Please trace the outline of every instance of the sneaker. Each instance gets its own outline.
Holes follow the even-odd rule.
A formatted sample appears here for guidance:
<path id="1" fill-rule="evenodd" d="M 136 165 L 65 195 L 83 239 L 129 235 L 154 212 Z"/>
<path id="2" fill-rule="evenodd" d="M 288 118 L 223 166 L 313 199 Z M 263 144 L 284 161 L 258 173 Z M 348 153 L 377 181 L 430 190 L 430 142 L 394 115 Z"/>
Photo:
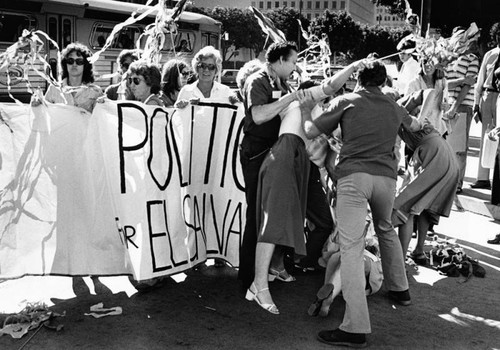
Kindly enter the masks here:
<path id="1" fill-rule="evenodd" d="M 408 288 L 407 290 L 403 291 L 389 291 L 388 296 L 389 294 L 389 298 L 395 301 L 399 304 L 403 306 L 407 306 L 411 305 L 411 299 Z"/>
<path id="2" fill-rule="evenodd" d="M 346 346 L 356 348 L 363 348 L 367 346 L 366 339 L 366 335 L 361 333 L 350 333 L 343 331 L 339 329 L 333 330 L 323 330 L 318 333 L 317 338 L 320 342 L 335 346 Z"/>
<path id="3" fill-rule="evenodd" d="M 489 180 L 477 180 L 476 182 L 470 185 L 471 188 L 478 189 L 491 189 L 491 185 Z"/>

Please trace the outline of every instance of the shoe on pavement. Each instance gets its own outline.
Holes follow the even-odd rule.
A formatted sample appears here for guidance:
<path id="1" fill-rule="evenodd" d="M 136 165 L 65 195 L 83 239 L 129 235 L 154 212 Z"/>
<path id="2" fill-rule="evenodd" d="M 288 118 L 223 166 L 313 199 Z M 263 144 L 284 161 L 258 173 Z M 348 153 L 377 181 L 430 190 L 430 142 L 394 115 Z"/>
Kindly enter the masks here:
<path id="1" fill-rule="evenodd" d="M 399 304 L 403 306 L 407 306 L 411 305 L 411 299 L 408 288 L 407 290 L 403 291 L 389 291 L 388 295 L 391 299 L 395 301 Z"/>
<path id="2" fill-rule="evenodd" d="M 487 241 L 487 243 L 492 244 L 500 244 L 500 234 L 498 234 L 492 239 Z"/>
<path id="3" fill-rule="evenodd" d="M 478 189 L 491 189 L 491 185 L 489 180 L 477 180 L 476 182 L 470 185 L 471 188 Z"/>
<path id="4" fill-rule="evenodd" d="M 361 333 L 351 333 L 343 331 L 339 329 L 333 330 L 323 330 L 318 333 L 317 338 L 320 342 L 335 346 L 344 346 L 356 348 L 363 348 L 367 346 L 366 339 L 366 335 Z"/>

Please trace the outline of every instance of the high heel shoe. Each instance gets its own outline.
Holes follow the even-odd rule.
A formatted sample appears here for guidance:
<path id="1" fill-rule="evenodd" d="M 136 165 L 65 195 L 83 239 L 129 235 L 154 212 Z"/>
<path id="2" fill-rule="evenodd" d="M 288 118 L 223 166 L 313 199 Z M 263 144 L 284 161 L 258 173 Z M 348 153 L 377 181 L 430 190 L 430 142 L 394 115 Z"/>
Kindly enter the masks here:
<path id="1" fill-rule="evenodd" d="M 268 281 L 272 282 L 276 279 L 281 281 L 284 282 L 291 282 L 296 281 L 296 278 L 288 273 L 285 269 L 279 271 L 273 268 L 269 268 Z"/>
<path id="2" fill-rule="evenodd" d="M 265 288 L 261 290 L 257 290 L 257 289 L 254 282 L 247 291 L 245 298 L 249 301 L 256 301 L 258 305 L 267 311 L 273 314 L 279 314 L 279 311 L 275 304 L 263 303 L 259 300 L 258 295 L 260 293 L 269 289 L 270 288 Z M 252 292 L 252 286 L 256 291 L 257 292 Z"/>

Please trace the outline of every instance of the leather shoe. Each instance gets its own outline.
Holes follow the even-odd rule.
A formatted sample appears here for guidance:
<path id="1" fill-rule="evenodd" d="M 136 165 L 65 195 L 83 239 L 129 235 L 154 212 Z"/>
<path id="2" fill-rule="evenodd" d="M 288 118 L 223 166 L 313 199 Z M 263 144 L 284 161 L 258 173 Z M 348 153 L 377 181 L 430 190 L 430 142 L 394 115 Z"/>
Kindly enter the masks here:
<path id="1" fill-rule="evenodd" d="M 478 189 L 491 189 L 491 185 L 489 180 L 477 180 L 476 182 L 470 185 L 471 188 Z"/>
<path id="2" fill-rule="evenodd" d="M 366 339 L 366 335 L 361 333 L 351 333 L 343 331 L 339 329 L 333 330 L 323 330 L 318 333 L 317 338 L 320 342 L 335 346 L 346 346 L 356 348 L 363 348 L 367 346 Z"/>
<path id="3" fill-rule="evenodd" d="M 388 294 L 391 299 L 395 301 L 399 304 L 403 306 L 407 306 L 411 305 L 411 299 L 408 288 L 407 290 L 403 291 L 389 291 L 389 294 Z"/>

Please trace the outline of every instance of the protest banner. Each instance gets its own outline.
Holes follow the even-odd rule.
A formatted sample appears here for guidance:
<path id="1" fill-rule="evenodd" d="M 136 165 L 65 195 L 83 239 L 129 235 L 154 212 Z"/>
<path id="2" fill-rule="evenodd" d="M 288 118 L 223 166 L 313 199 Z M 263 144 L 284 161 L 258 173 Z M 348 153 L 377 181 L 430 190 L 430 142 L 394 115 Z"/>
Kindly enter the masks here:
<path id="1" fill-rule="evenodd" d="M 139 280 L 181 272 L 211 257 L 222 257 L 236 267 L 238 263 L 238 252 L 243 233 L 245 214 L 244 184 L 239 164 L 238 147 L 241 138 L 243 113 L 241 107 L 217 103 L 203 103 L 180 110 L 150 106 L 128 101 L 98 104 L 92 115 L 76 107 L 60 105 L 31 107 L 26 105 L 1 104 L 0 112 L 6 123 L 0 126 L 0 278 L 12 278 L 28 274 L 41 275 L 103 275 L 132 274 Z"/>

